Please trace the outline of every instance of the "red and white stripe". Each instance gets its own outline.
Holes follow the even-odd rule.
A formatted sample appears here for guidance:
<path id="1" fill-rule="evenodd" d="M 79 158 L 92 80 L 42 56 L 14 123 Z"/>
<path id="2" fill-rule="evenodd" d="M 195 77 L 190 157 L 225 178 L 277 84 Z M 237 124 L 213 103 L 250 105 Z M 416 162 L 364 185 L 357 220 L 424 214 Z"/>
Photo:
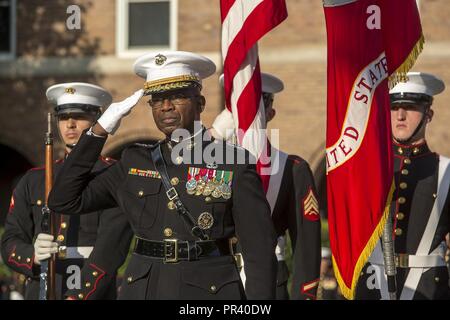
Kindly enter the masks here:
<path id="1" fill-rule="evenodd" d="M 226 107 L 232 112 L 237 133 L 239 144 L 253 154 L 258 160 L 258 170 L 261 174 L 261 166 L 270 166 L 270 154 L 264 151 L 268 149 L 267 138 L 264 128 L 266 128 L 264 107 L 262 98 L 261 75 L 259 63 L 257 41 L 283 21 L 287 16 L 285 0 L 221 0 L 222 32 L 222 52 L 224 67 L 224 86 Z M 262 179 L 266 191 L 268 186 L 270 174 Z"/>

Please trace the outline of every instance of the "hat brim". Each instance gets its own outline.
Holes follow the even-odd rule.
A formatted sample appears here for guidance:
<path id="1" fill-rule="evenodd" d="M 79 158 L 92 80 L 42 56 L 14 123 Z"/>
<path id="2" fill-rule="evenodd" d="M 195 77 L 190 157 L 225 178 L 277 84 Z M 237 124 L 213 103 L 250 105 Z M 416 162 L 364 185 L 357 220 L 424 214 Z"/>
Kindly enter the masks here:
<path id="1" fill-rule="evenodd" d="M 393 93 L 395 94 L 390 94 L 390 97 L 391 105 L 400 104 L 407 104 L 420 105 L 427 106 L 431 105 L 433 101 L 433 97 L 425 94 L 419 93 Z"/>
<path id="2" fill-rule="evenodd" d="M 100 113 L 101 113 L 101 108 L 100 106 L 81 104 L 67 104 L 63 105 L 60 105 L 55 107 L 55 114 L 58 115 L 74 113 L 83 114 L 87 114 L 96 115 Z"/>

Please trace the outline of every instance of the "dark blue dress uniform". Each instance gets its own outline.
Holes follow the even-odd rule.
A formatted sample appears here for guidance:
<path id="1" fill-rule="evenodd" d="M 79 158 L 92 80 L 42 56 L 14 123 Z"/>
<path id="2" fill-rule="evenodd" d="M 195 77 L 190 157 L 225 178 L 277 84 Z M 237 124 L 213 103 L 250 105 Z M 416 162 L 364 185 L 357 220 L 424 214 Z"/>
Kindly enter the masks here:
<path id="1" fill-rule="evenodd" d="M 55 240 L 59 244 L 60 248 L 56 261 L 56 294 L 58 300 L 70 296 L 79 300 L 94 299 L 116 299 L 116 272 L 126 258 L 132 235 L 129 225 L 118 208 L 103 210 L 93 210 L 82 216 L 71 216 L 57 213 L 56 217 L 58 234 Z M 41 167 L 27 172 L 18 184 L 13 193 L 10 209 L 5 224 L 5 231 L 2 238 L 1 249 L 3 260 L 9 267 L 27 277 L 25 299 L 39 299 L 39 280 L 40 266 L 34 264 L 34 249 L 33 244 L 35 236 L 41 232 L 42 210 L 44 203 L 45 170 Z M 94 162 L 94 172 L 99 173 L 113 163 L 111 159 L 102 157 Z M 54 165 L 54 175 L 58 174 L 65 161 L 57 161 Z M 112 246 L 115 251 L 109 251 Z"/>
<path id="2" fill-rule="evenodd" d="M 278 236 L 284 236 L 288 230 L 292 244 L 293 274 L 291 293 L 291 299 L 315 299 L 319 282 L 321 254 L 321 234 L 319 207 L 316 195 L 316 189 L 312 173 L 308 164 L 305 160 L 295 155 L 289 155 L 286 162 L 277 199 L 273 208 L 272 217 L 275 227 Z M 285 260 L 278 259 L 277 299 L 288 299 L 287 286 L 289 273 Z"/>
<path id="3" fill-rule="evenodd" d="M 450 231 L 449 189 L 443 190 L 439 194 L 438 185 L 439 174 L 445 174 L 439 170 L 440 163 L 446 159 L 430 151 L 426 143 L 419 145 L 412 145 L 406 146 L 394 144 L 395 191 L 391 206 L 391 211 L 394 215 L 394 230 L 397 273 L 397 297 L 401 299 L 446 299 L 450 299 L 449 277 L 444 258 L 446 246 L 445 237 Z M 384 271 L 381 254 L 376 258 L 371 258 L 364 268 L 360 277 L 356 294 L 356 299 L 383 299 L 383 284 L 378 279 L 384 280 Z M 437 225 L 429 236 L 431 245 L 424 253 L 418 254 L 418 249 L 429 222 L 436 216 L 432 213 L 433 207 L 438 200 L 442 203 L 442 210 Z M 422 267 L 422 272 L 419 276 L 418 282 L 413 286 L 406 284 L 413 270 Z M 444 196 L 439 199 L 440 195 Z"/>
<path id="4" fill-rule="evenodd" d="M 189 139 L 182 141 L 182 156 L 171 159 L 171 150 L 178 146 L 166 141 L 160 143 L 171 181 L 181 200 L 210 239 L 203 241 L 192 235 L 169 199 L 150 155 L 151 146 L 135 145 L 125 150 L 120 161 L 93 178 L 90 172 L 106 139 L 84 134 L 69 156 L 49 198 L 50 208 L 75 214 L 112 207 L 119 205 L 127 217 L 138 240 L 127 270 L 119 299 L 273 299 L 275 295 L 276 259 L 274 254 L 276 239 L 269 208 L 260 179 L 253 164 L 214 164 L 202 162 L 198 164 L 184 164 L 186 155 L 194 156 L 196 145 L 202 151 L 216 143 L 223 152 L 248 157 L 248 153 L 242 149 L 212 141 L 193 142 Z M 189 192 L 187 184 L 196 172 L 210 180 L 220 172 L 231 179 L 230 193 L 225 197 L 215 194 Z M 249 273 L 245 294 L 228 240 L 235 234 L 243 247 L 243 253 Z"/>

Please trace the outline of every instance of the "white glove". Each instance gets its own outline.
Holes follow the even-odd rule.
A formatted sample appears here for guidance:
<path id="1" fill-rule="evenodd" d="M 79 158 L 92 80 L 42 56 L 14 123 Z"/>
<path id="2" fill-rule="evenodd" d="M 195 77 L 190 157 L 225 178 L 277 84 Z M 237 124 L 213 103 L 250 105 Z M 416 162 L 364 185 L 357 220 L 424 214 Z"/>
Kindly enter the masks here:
<path id="1" fill-rule="evenodd" d="M 39 233 L 37 237 L 34 244 L 34 263 L 38 265 L 40 265 L 40 261 L 50 258 L 52 253 L 57 253 L 58 249 L 58 244 L 55 242 L 53 242 L 54 237 L 51 235 L 43 233 Z"/>
<path id="2" fill-rule="evenodd" d="M 114 103 L 111 104 L 98 120 L 98 122 L 103 128 L 106 131 L 110 134 L 114 134 L 118 128 L 120 124 L 122 118 L 126 116 L 130 113 L 132 108 L 137 104 L 139 100 L 144 94 L 144 90 L 140 89 L 131 96 L 124 100 L 120 102 Z"/>
<path id="3" fill-rule="evenodd" d="M 215 138 L 217 138 L 227 141 L 231 139 L 235 131 L 235 127 L 233 117 L 231 112 L 226 108 L 216 117 L 216 118 L 213 124 L 212 123 L 212 128 L 214 129 L 213 134 Z M 219 137 L 217 137 L 214 133 L 218 133 Z"/>

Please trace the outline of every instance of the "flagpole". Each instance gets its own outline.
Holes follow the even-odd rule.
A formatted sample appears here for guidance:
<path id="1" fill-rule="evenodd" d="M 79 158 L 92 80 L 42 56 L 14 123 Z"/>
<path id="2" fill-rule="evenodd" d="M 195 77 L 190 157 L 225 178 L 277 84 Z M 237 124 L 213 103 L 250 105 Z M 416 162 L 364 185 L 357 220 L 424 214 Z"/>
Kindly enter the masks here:
<path id="1" fill-rule="evenodd" d="M 389 214 L 382 236 L 383 257 L 384 257 L 385 272 L 387 276 L 387 281 L 388 289 L 390 300 L 397 300 L 397 293 L 396 274 L 395 255 L 394 250 L 393 229 L 392 218 L 391 214 Z"/>

